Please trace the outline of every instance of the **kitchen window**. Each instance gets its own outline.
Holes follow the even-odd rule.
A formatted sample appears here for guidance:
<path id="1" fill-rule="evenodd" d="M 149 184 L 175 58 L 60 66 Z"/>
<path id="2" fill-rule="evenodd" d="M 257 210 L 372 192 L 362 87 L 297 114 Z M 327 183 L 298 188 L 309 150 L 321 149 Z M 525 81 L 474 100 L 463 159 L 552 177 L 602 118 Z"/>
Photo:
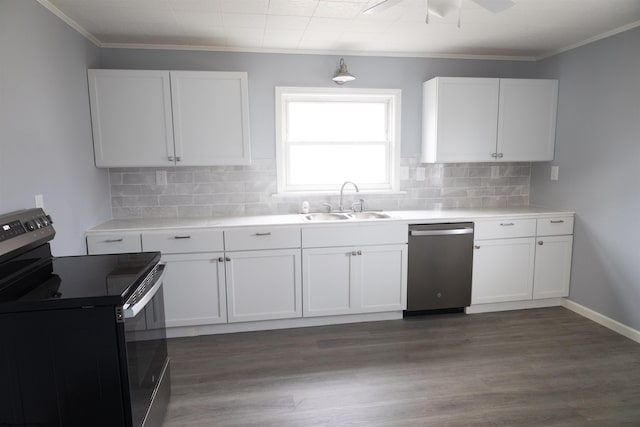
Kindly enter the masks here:
<path id="1" fill-rule="evenodd" d="M 307 88 L 276 87 L 276 125 L 278 193 L 283 194 L 322 192 L 335 192 L 344 181 L 356 182 L 361 191 L 382 192 L 399 191 L 400 127 L 400 90 L 378 89 Z"/>

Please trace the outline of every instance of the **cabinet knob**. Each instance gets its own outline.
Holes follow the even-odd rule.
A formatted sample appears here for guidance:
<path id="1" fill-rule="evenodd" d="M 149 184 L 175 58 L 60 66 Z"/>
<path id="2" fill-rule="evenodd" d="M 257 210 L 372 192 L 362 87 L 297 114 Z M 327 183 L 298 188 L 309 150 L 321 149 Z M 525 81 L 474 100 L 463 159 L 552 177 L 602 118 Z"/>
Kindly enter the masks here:
<path id="1" fill-rule="evenodd" d="M 174 159 L 176 159 L 172 156 L 168 156 L 168 161 L 173 162 L 174 162 Z"/>
<path id="2" fill-rule="evenodd" d="M 475 250 L 476 249 L 480 249 L 482 247 L 479 245 L 474 245 Z"/>
<path id="3" fill-rule="evenodd" d="M 357 250 L 356 252 L 355 250 L 351 252 L 352 257 L 353 256 L 357 256 L 358 255 Z"/>
<path id="4" fill-rule="evenodd" d="M 362 251 L 360 250 L 358 250 L 357 253 L 357 255 L 362 255 Z"/>
<path id="5" fill-rule="evenodd" d="M 222 263 L 223 261 L 224 263 L 224 258 L 223 257 L 219 257 L 218 260 L 218 262 Z"/>
<path id="6" fill-rule="evenodd" d="M 176 156 L 176 161 L 179 162 L 181 161 L 181 157 L 180 156 Z"/>
<path id="7" fill-rule="evenodd" d="M 499 158 L 503 158 L 503 153 L 498 153 L 497 156 Z"/>
<path id="8" fill-rule="evenodd" d="M 225 257 L 225 261 L 230 262 L 231 260 L 231 258 L 229 257 Z"/>
<path id="9" fill-rule="evenodd" d="M 538 241 L 537 244 L 541 246 L 542 245 L 545 243 L 542 241 Z"/>
<path id="10" fill-rule="evenodd" d="M 496 158 L 498 157 L 498 153 L 491 153 L 491 157 Z"/>

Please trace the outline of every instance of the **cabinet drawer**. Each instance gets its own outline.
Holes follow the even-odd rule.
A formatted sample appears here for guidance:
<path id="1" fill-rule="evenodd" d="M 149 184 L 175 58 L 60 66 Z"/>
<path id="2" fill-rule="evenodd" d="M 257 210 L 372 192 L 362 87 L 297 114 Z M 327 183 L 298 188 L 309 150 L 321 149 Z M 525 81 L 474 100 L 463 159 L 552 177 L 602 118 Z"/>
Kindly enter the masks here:
<path id="1" fill-rule="evenodd" d="M 140 236 L 137 232 L 133 234 L 94 235 L 87 236 L 87 247 L 89 255 L 123 253 L 133 253 L 142 251 Z"/>
<path id="2" fill-rule="evenodd" d="M 266 227 L 264 228 L 248 228 L 229 230 L 225 230 L 224 234 L 225 238 L 225 249 L 228 251 L 253 250 L 295 248 L 299 248 L 301 243 L 300 228 L 296 227 L 278 228 Z"/>
<path id="3" fill-rule="evenodd" d="M 475 240 L 480 239 L 513 238 L 535 236 L 536 230 L 536 219 L 504 219 L 502 220 L 480 221 L 475 222 Z"/>
<path id="4" fill-rule="evenodd" d="M 560 235 L 569 235 L 573 234 L 574 217 L 570 216 L 564 216 L 566 217 L 546 218 L 537 220 L 537 236 Z"/>
<path id="5" fill-rule="evenodd" d="M 367 245 L 396 244 L 406 244 L 408 240 L 408 228 L 407 224 L 395 223 L 387 223 L 385 224 L 349 225 L 349 226 L 340 225 L 317 227 L 310 227 L 302 229 L 302 241 L 303 247 L 325 247 Z"/>
<path id="6" fill-rule="evenodd" d="M 142 233 L 142 246 L 145 251 L 159 251 L 163 253 L 184 253 L 207 252 L 220 252 L 224 250 L 223 239 L 223 232 L 220 230 L 178 230 L 174 230 L 158 232 L 150 232 Z"/>

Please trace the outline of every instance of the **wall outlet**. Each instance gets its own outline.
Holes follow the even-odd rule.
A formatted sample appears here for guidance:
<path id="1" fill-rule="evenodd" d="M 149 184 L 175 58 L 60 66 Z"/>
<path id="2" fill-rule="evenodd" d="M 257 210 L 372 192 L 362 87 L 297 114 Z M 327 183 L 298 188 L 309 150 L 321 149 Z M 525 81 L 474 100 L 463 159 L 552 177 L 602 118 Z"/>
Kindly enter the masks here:
<path id="1" fill-rule="evenodd" d="M 156 185 L 160 185 L 165 186 L 168 184 L 167 179 L 167 172 L 164 170 L 159 170 L 157 171 L 156 172 Z"/>
<path id="2" fill-rule="evenodd" d="M 409 178 L 409 168 L 405 166 L 404 167 L 400 167 L 400 180 L 408 180 Z"/>
<path id="3" fill-rule="evenodd" d="M 416 170 L 416 181 L 424 181 L 425 179 L 425 168 L 423 167 L 417 167 Z"/>
<path id="4" fill-rule="evenodd" d="M 550 180 L 555 181 L 559 180 L 558 179 L 559 167 L 560 166 L 555 165 L 551 166 Z"/>
<path id="5" fill-rule="evenodd" d="M 44 199 L 42 194 L 39 194 L 35 195 L 35 207 L 44 209 Z"/>

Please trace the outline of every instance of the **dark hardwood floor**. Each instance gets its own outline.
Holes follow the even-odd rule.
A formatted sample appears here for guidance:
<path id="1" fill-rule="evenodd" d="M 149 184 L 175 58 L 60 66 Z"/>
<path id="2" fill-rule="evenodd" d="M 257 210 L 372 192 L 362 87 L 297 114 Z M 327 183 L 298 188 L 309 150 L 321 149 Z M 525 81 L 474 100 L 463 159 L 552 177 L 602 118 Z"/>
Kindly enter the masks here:
<path id="1" fill-rule="evenodd" d="M 172 396 L 164 426 L 460 426 L 464 425 L 507 426 L 539 425 L 544 426 L 640 426 L 640 345 L 562 307 L 473 315 L 451 314 L 392 321 L 173 339 L 168 342 L 172 363 Z"/>

